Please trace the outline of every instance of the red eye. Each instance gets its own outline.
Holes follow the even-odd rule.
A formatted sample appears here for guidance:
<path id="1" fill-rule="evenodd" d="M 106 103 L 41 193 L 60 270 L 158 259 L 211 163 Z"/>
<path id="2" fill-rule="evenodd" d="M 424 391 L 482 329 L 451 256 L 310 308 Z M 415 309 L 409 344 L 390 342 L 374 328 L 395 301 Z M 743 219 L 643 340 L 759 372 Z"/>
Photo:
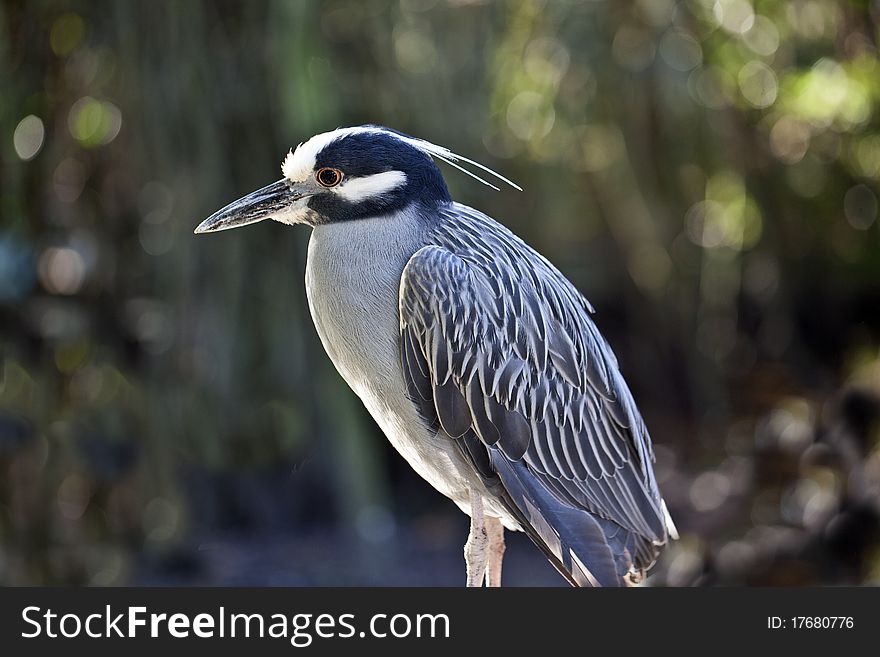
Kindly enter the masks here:
<path id="1" fill-rule="evenodd" d="M 315 175 L 317 182 L 321 185 L 328 188 L 338 185 L 343 180 L 343 175 L 340 170 L 333 168 L 326 167 L 318 170 Z"/>

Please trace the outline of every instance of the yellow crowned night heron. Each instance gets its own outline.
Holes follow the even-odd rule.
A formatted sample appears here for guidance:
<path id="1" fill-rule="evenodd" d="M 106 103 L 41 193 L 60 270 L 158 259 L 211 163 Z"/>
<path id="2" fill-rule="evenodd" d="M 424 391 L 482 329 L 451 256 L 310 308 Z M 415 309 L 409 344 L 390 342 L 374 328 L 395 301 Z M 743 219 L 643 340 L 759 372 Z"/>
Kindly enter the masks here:
<path id="1" fill-rule="evenodd" d="M 482 165 L 436 145 L 378 126 L 362 126 L 318 134 L 291 151 L 282 164 L 283 178 L 221 209 L 196 228 L 196 234 L 224 230 L 267 219 L 312 226 L 305 285 L 314 323 L 330 359 L 399 452 L 419 474 L 472 518 L 465 550 L 468 586 L 500 585 L 505 529 L 524 531 L 573 586 L 614 586 L 638 581 L 675 531 L 655 482 L 651 440 L 611 350 L 591 319 L 592 306 L 553 265 L 492 218 L 452 200 L 434 157 L 494 187 L 463 163 L 516 187 L 513 183 Z"/>

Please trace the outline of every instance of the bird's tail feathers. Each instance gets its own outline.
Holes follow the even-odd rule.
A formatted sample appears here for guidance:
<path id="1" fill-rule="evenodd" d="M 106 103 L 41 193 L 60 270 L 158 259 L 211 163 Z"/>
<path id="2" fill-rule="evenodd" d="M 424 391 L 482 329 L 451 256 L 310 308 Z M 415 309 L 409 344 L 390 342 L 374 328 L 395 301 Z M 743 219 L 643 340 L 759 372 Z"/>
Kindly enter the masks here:
<path id="1" fill-rule="evenodd" d="M 668 537 L 672 540 L 679 540 L 679 534 L 671 516 L 667 508 L 665 501 L 661 499 L 661 507 L 666 527 Z"/>
<path id="2" fill-rule="evenodd" d="M 599 519 L 588 512 L 567 506 L 523 472 L 526 466 L 521 462 L 510 461 L 497 450 L 490 449 L 490 458 L 493 467 L 502 481 L 511 501 L 516 508 L 512 509 L 519 518 L 524 530 L 569 582 L 578 586 L 621 586 L 624 582 L 613 552 Z"/>

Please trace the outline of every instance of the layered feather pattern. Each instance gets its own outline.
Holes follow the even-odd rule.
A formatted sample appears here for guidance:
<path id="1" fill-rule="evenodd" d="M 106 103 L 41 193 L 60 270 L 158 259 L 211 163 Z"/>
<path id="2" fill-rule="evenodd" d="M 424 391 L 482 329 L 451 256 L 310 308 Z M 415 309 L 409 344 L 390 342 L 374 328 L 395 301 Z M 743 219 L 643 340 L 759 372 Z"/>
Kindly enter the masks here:
<path id="1" fill-rule="evenodd" d="M 400 291 L 401 355 L 409 392 L 424 418 L 460 442 L 463 451 L 486 482 L 502 492 L 503 501 L 535 541 L 572 582 L 583 585 L 622 583 L 624 576 L 637 576 L 652 564 L 667 538 L 666 518 L 652 470 L 653 452 L 647 430 L 618 368 L 617 359 L 591 319 L 592 306 L 554 266 L 501 225 L 467 206 L 452 204 L 443 209 L 426 245 L 411 257 L 402 275 Z"/>

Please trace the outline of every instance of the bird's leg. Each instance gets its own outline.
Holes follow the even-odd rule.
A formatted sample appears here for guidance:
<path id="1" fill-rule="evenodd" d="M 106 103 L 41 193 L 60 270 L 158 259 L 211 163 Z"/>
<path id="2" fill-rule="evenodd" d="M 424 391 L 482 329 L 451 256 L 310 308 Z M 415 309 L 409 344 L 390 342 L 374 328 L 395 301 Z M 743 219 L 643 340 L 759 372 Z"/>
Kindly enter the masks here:
<path id="1" fill-rule="evenodd" d="M 486 516 L 485 523 L 488 539 L 488 557 L 486 575 L 486 585 L 489 587 L 501 587 L 502 562 L 505 549 L 504 534 L 504 528 L 500 519 Z"/>
<path id="2" fill-rule="evenodd" d="M 471 491 L 470 495 L 471 511 L 471 517 L 470 532 L 464 550 L 467 572 L 467 587 L 481 587 L 484 578 L 488 557 L 489 538 L 487 533 L 484 514 L 482 497 L 479 493 Z"/>

